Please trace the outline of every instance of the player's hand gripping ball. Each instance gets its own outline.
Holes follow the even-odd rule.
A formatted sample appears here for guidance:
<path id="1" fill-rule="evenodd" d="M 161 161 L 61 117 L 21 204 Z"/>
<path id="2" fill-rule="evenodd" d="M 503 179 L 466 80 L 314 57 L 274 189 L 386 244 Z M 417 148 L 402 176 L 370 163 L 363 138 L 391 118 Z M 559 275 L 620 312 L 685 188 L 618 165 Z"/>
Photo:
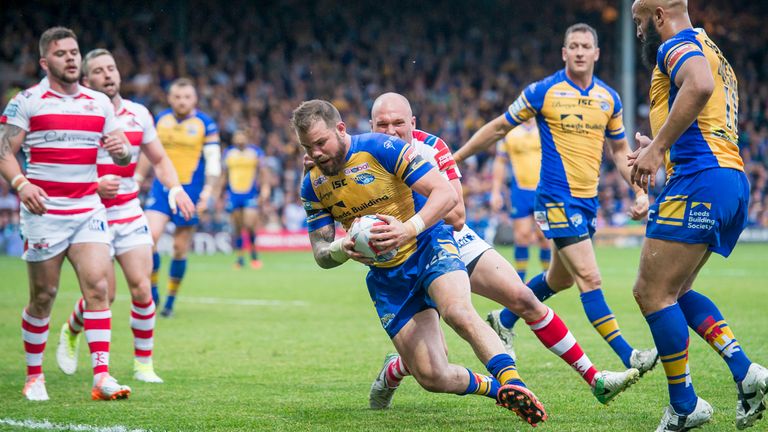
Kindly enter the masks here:
<path id="1" fill-rule="evenodd" d="M 373 215 L 366 215 L 359 218 L 359 220 L 350 227 L 349 233 L 350 237 L 355 243 L 354 250 L 368 258 L 380 263 L 388 261 L 394 258 L 398 252 L 397 248 L 382 254 L 380 249 L 377 248 L 375 243 L 370 240 L 371 228 L 378 225 L 386 225 L 387 223 Z"/>

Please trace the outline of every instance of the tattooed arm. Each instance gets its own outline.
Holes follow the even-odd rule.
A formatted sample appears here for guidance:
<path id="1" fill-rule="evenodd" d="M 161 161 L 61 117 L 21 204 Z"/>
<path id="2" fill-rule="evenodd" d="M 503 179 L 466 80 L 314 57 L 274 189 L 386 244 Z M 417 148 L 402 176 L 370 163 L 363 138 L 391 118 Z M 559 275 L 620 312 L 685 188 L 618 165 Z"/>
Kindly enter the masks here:
<path id="1" fill-rule="evenodd" d="M 19 151 L 27 133 L 20 127 L 10 124 L 0 124 L 0 173 L 9 183 L 13 189 L 17 190 L 20 200 L 31 213 L 37 214 L 41 214 L 45 213 L 46 209 L 44 201 L 47 196 L 42 189 L 30 183 L 23 175 L 15 155 Z"/>
<path id="2" fill-rule="evenodd" d="M 335 238 L 335 228 L 334 224 L 330 224 L 309 233 L 310 241 L 312 246 L 314 257 L 318 265 L 323 268 L 326 269 L 337 267 L 343 263 L 336 260 L 331 256 L 331 246 Z"/>

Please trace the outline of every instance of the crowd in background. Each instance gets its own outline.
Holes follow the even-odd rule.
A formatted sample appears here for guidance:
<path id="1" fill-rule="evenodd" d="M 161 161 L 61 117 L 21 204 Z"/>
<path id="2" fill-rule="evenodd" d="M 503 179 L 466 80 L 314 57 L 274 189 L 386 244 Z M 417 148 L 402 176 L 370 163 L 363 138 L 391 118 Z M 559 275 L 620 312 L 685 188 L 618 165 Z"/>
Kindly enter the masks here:
<path id="1" fill-rule="evenodd" d="M 247 129 L 251 141 L 265 150 L 265 164 L 273 173 L 271 203 L 262 209 L 265 229 L 302 228 L 303 212 L 296 196 L 302 175 L 301 150 L 288 122 L 292 110 L 303 100 L 322 97 L 335 103 L 352 133 L 369 132 L 368 116 L 374 97 L 386 91 L 398 91 L 410 99 L 419 128 L 441 136 L 453 148 L 460 146 L 484 123 L 504 112 L 525 85 L 562 68 L 561 48 L 565 28 L 576 22 L 587 22 L 599 30 L 601 55 L 596 74 L 618 90 L 619 39 L 617 35 L 621 16 L 615 1 L 593 0 L 532 2 L 483 0 L 471 3 L 449 0 L 436 7 L 428 2 L 352 2 L 340 7 L 331 0 L 264 2 L 232 0 L 225 5 L 204 1 L 160 0 L 121 3 L 119 9 L 105 2 L 73 2 L 67 9 L 50 2 L 21 3 L 0 12 L 5 26 L 0 31 L 0 86 L 3 107 L 17 90 L 35 84 L 41 76 L 37 43 L 41 31 L 53 25 L 66 25 L 77 32 L 82 52 L 99 47 L 111 49 L 123 76 L 123 95 L 149 107 L 155 113 L 166 107 L 165 91 L 172 80 L 183 75 L 194 79 L 200 99 L 199 108 L 216 118 L 225 147 L 235 129 Z M 730 60 L 740 82 L 740 146 L 752 184 L 750 225 L 768 227 L 768 50 L 768 30 L 760 18 L 768 15 L 768 3 L 719 0 L 689 4 L 694 25 L 704 27 Z M 493 219 L 488 210 L 491 153 L 474 158 L 462 167 L 470 223 L 481 229 Z M 624 214 L 631 200 L 628 189 L 610 162 L 606 159 L 600 184 L 599 226 L 629 224 Z M 651 74 L 638 63 L 637 90 L 639 130 L 648 134 L 648 86 Z M 18 205 L 3 184 L 0 188 L 0 231 L 14 232 Z M 225 230 L 227 217 L 220 202 L 201 222 L 205 230 Z"/>

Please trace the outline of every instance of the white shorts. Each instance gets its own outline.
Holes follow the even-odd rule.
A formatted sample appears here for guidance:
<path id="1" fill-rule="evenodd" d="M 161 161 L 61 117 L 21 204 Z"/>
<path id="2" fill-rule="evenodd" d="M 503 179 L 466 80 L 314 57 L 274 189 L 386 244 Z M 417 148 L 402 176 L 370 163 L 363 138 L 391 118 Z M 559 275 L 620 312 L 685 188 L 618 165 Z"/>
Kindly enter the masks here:
<path id="1" fill-rule="evenodd" d="M 99 243 L 110 244 L 110 236 L 104 207 L 97 208 L 87 213 L 66 216 L 45 214 L 37 215 L 31 213 L 22 206 L 20 214 L 20 231 L 25 243 L 25 251 L 22 256 L 25 261 L 32 262 L 39 262 L 48 260 L 57 256 L 66 250 L 71 244 L 84 243 Z"/>
<path id="2" fill-rule="evenodd" d="M 110 251 L 110 257 L 118 256 L 138 246 L 146 245 L 153 246 L 153 242 L 147 219 L 143 213 L 139 218 L 127 223 L 109 225 L 112 241 Z"/>
<path id="3" fill-rule="evenodd" d="M 483 239 L 466 224 L 460 231 L 454 231 L 454 238 L 459 248 L 459 253 L 461 261 L 467 266 L 484 252 L 492 248 L 492 246 Z"/>

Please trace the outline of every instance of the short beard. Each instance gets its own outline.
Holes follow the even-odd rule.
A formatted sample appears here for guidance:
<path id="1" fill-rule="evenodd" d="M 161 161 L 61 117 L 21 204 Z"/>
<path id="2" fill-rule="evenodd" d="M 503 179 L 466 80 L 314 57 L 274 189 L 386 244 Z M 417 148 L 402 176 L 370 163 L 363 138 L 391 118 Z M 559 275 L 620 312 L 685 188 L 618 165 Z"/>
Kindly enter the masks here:
<path id="1" fill-rule="evenodd" d="M 325 166 L 319 163 L 315 162 L 316 165 L 324 175 L 329 176 L 334 176 L 340 173 L 345 163 L 346 155 L 346 149 L 343 143 L 343 139 L 337 131 L 336 134 L 339 144 L 339 148 L 338 152 L 331 157 L 332 162 L 331 166 L 326 168 Z"/>
<path id="2" fill-rule="evenodd" d="M 649 70 L 653 70 L 657 63 L 657 56 L 658 50 L 661 44 L 661 36 L 651 20 L 649 20 L 644 32 L 644 39 L 642 42 L 641 51 L 642 49 L 641 55 L 643 63 Z"/>
<path id="3" fill-rule="evenodd" d="M 50 66 L 49 71 L 50 75 L 57 80 L 67 84 L 73 84 L 79 82 L 79 75 L 75 77 L 68 77 L 65 71 L 60 71 L 55 68 L 51 67 Z"/>

